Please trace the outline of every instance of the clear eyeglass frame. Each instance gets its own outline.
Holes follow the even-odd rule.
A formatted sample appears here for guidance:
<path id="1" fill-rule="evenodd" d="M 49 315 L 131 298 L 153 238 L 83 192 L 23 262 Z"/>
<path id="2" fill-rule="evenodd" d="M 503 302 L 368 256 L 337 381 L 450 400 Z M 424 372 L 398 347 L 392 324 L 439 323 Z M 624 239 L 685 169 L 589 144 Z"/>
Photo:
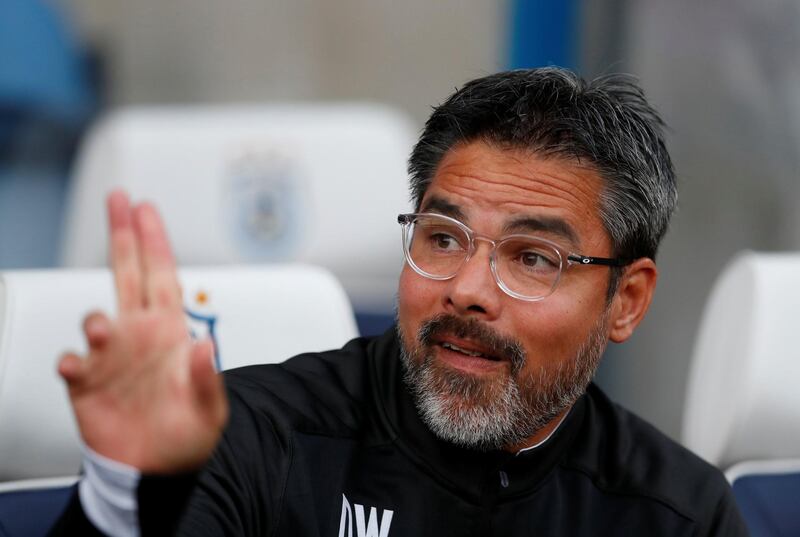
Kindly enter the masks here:
<path id="1" fill-rule="evenodd" d="M 510 296 L 517 299 L 530 302 L 540 301 L 551 295 L 557 287 L 565 268 L 576 265 L 580 266 L 595 265 L 613 267 L 622 267 L 632 263 L 630 259 L 587 256 L 567 251 L 554 242 L 533 235 L 517 234 L 506 236 L 499 239 L 493 239 L 476 233 L 466 225 L 458 220 L 448 216 L 436 213 L 409 213 L 398 215 L 397 220 L 402 228 L 402 240 L 405 259 L 415 272 L 424 277 L 435 280 L 448 280 L 454 278 L 463 265 L 468 262 L 476 250 L 475 240 L 480 240 L 490 243 L 492 247 L 489 257 L 490 268 L 496 283 L 501 290 Z M 519 293 L 511 289 L 502 279 L 498 271 L 495 256 L 498 248 L 507 241 L 520 238 L 531 239 L 551 248 L 558 258 L 558 272 L 548 292 L 540 295 L 531 296 Z M 469 246 L 465 257 L 451 274 L 439 275 L 429 273 L 419 267 L 412 257 L 410 250 L 413 226 L 419 218 L 429 218 L 440 219 L 444 222 L 457 226 L 468 238 Z"/>

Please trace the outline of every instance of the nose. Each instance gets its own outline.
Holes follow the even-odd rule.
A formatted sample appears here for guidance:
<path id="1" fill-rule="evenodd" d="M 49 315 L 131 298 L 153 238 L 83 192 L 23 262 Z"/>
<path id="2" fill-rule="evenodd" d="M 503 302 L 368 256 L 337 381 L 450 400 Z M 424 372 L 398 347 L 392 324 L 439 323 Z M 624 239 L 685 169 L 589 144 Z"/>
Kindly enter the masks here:
<path id="1" fill-rule="evenodd" d="M 489 260 L 493 245 L 489 242 L 476 242 L 476 248 L 473 254 L 460 268 L 456 275 L 449 281 L 443 298 L 445 308 L 463 316 L 476 316 L 488 321 L 496 319 L 500 312 L 503 291 L 498 286 L 491 271 Z"/>

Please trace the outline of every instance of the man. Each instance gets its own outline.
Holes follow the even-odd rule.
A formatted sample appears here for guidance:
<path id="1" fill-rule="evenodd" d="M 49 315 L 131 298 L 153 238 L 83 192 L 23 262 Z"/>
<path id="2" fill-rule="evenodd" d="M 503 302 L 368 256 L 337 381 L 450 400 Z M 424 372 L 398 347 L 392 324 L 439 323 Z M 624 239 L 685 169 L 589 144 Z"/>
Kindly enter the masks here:
<path id="1" fill-rule="evenodd" d="M 675 181 L 659 118 L 634 82 L 617 75 L 586 84 L 568 71 L 549 68 L 501 73 L 470 82 L 434 111 L 410 158 L 411 186 L 417 212 L 400 216 L 406 260 L 399 283 L 397 327 L 380 337 L 354 340 L 338 351 L 298 356 L 278 366 L 257 366 L 225 373 L 224 384 L 212 369 L 209 343 L 192 344 L 185 333 L 174 263 L 158 214 L 146 203 L 132 208 L 122 193 L 110 196 L 111 256 L 119 300 L 118 319 L 92 313 L 84 325 L 90 351 L 86 359 L 67 354 L 60 363 L 87 450 L 86 476 L 56 532 L 90 531 L 91 524 L 114 534 L 253 535 L 315 535 L 389 537 L 431 535 L 742 535 L 746 533 L 722 474 L 606 398 L 591 380 L 607 341 L 626 341 L 646 313 L 657 281 L 655 255 L 676 201 Z"/>

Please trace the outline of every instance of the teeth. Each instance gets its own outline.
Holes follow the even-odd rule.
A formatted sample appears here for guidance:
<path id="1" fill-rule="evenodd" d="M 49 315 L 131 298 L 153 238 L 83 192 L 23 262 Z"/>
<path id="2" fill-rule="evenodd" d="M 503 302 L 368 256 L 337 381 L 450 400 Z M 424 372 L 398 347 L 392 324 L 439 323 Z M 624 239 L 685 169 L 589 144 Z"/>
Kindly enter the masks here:
<path id="1" fill-rule="evenodd" d="M 485 355 L 479 352 L 470 351 L 449 343 L 443 343 L 442 346 L 473 357 L 485 357 Z"/>

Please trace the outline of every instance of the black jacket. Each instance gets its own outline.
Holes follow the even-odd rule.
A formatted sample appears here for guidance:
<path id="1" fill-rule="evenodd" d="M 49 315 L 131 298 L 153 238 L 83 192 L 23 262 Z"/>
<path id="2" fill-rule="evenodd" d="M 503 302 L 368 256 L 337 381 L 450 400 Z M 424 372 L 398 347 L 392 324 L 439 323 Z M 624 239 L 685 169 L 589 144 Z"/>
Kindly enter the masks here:
<path id="1" fill-rule="evenodd" d="M 456 447 L 437 439 L 420 420 L 403 382 L 396 336 L 393 330 L 376 339 L 355 339 L 338 351 L 298 356 L 280 365 L 252 366 L 225 373 L 231 404 L 231 420 L 213 458 L 199 476 L 143 477 L 138 490 L 142 534 L 164 534 L 180 516 L 180 535 L 312 536 L 316 537 L 491 536 L 533 535 L 550 536 L 735 536 L 747 535 L 727 484 L 720 472 L 607 398 L 592 384 L 548 442 L 539 448 L 516 455 L 504 452 L 481 453 Z M 87 524 L 76 497 L 55 533 L 70 534 Z"/>

